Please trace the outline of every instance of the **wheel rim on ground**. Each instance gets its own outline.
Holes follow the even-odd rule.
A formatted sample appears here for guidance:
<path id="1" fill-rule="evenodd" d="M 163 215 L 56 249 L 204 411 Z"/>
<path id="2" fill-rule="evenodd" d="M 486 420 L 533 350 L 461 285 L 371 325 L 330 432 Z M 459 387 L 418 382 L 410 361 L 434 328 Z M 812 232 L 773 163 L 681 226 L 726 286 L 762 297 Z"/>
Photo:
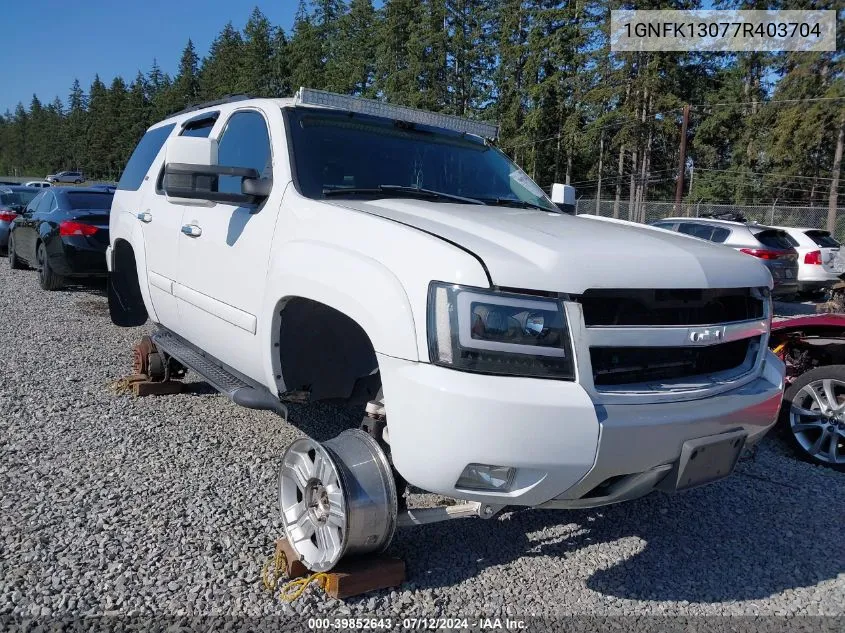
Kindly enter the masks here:
<path id="1" fill-rule="evenodd" d="M 791 404 L 789 417 L 790 429 L 796 441 L 806 453 L 814 459 L 825 463 L 841 465 L 845 464 L 845 407 L 845 381 L 829 378 L 809 382 L 798 391 Z"/>
<path id="2" fill-rule="evenodd" d="M 297 439 L 285 452 L 279 478 L 279 494 L 283 526 L 287 539 L 305 566 L 314 571 L 328 571 L 345 555 L 383 551 L 389 544 L 395 531 L 397 510 L 396 488 L 386 456 L 372 437 L 358 429 L 345 431 L 335 438 L 321 444 L 309 438 Z"/>

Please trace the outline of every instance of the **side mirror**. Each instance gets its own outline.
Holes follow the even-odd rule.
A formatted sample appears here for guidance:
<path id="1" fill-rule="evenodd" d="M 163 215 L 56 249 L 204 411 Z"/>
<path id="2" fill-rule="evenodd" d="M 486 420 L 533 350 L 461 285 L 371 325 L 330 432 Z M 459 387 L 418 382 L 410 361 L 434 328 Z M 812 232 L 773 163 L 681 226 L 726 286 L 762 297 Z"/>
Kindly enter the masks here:
<path id="1" fill-rule="evenodd" d="M 175 137 L 168 142 L 166 153 L 163 188 L 168 200 L 178 201 L 182 199 L 250 205 L 255 205 L 268 196 L 272 188 L 272 179 L 261 179 L 258 171 L 252 168 L 222 166 L 217 164 L 217 142 L 212 139 L 193 137 Z M 219 192 L 219 176 L 241 177 L 241 192 Z"/>
<path id="2" fill-rule="evenodd" d="M 562 211 L 575 214 L 575 188 L 569 185 L 558 183 L 553 183 L 551 193 L 551 201 Z"/>

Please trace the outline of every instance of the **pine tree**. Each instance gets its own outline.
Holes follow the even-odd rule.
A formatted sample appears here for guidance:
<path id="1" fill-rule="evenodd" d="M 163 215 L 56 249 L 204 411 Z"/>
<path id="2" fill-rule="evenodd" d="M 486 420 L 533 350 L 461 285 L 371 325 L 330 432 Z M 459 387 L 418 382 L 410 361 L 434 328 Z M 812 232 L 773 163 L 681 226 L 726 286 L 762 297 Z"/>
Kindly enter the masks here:
<path id="1" fill-rule="evenodd" d="M 89 176 L 97 178 L 107 175 L 109 170 L 109 161 L 113 140 L 110 135 L 110 111 L 108 90 L 97 74 L 94 79 L 89 90 L 87 125 L 87 132 L 86 137 L 87 143 L 86 162 L 83 168 Z"/>
<path id="2" fill-rule="evenodd" d="M 326 63 L 326 86 L 328 90 L 362 96 L 374 96 L 373 84 L 374 80 L 376 45 L 373 35 L 376 25 L 376 14 L 371 0 L 351 0 L 348 12 L 339 19 L 337 38 L 333 53 Z"/>
<path id="3" fill-rule="evenodd" d="M 270 95 L 277 97 L 282 97 L 289 96 L 292 90 L 291 88 L 289 58 L 289 43 L 285 35 L 284 30 L 280 28 L 276 28 L 273 34 L 270 59 Z"/>
<path id="4" fill-rule="evenodd" d="M 377 38 L 378 44 L 376 63 L 377 67 L 376 89 L 390 102 L 408 105 L 413 105 L 418 101 L 419 88 L 412 62 L 410 46 L 411 35 L 417 14 L 417 3 L 413 0 L 386 0 L 382 9 L 382 18 Z"/>
<path id="5" fill-rule="evenodd" d="M 139 71 L 129 88 L 123 103 L 123 107 L 120 113 L 120 152 L 122 159 L 118 164 L 118 173 L 115 179 L 118 179 L 126 162 L 137 144 L 151 123 L 150 117 L 151 113 L 151 104 L 148 97 L 149 91 L 146 78 L 143 73 Z"/>
<path id="6" fill-rule="evenodd" d="M 270 23 L 264 14 L 256 7 L 252 12 L 244 30 L 244 42 L 241 60 L 241 67 L 239 75 L 241 79 L 240 91 L 254 96 L 268 97 L 273 95 L 272 59 L 273 49 L 273 35 Z"/>
<path id="7" fill-rule="evenodd" d="M 229 21 L 211 44 L 209 53 L 203 61 L 199 76 L 199 90 L 203 100 L 217 99 L 227 94 L 235 94 L 241 92 L 245 89 L 242 83 L 241 76 L 244 54 L 244 43 L 240 33 Z"/>
<path id="8" fill-rule="evenodd" d="M 57 169 L 69 168 L 74 169 L 82 169 L 87 157 L 87 143 L 86 139 L 87 127 L 87 98 L 81 88 L 79 81 L 75 79 L 68 99 L 69 111 L 67 116 L 68 152 L 68 162 L 64 165 L 59 165 Z"/>
<path id="9" fill-rule="evenodd" d="M 127 96 L 127 88 L 124 80 L 119 76 L 114 78 L 107 93 L 106 129 L 111 140 L 108 147 L 106 167 L 107 171 L 106 175 L 109 180 L 116 180 L 128 157 L 128 153 L 125 148 L 129 145 L 129 137 L 125 122 L 125 112 Z"/>
<path id="10" fill-rule="evenodd" d="M 179 66 L 179 71 L 173 84 L 172 91 L 172 101 L 170 105 L 177 109 L 198 102 L 199 98 L 199 72 L 198 67 L 199 59 L 191 39 L 189 39 L 187 44 L 182 53 Z"/>
<path id="11" fill-rule="evenodd" d="M 294 23 L 292 36 L 288 46 L 289 56 L 290 81 L 293 90 L 297 90 L 301 86 L 316 88 L 324 88 L 325 84 L 324 72 L 325 68 L 322 55 L 322 45 L 320 40 L 319 29 L 316 25 L 313 17 L 308 11 L 307 6 L 304 0 L 300 0 L 300 2 Z"/>

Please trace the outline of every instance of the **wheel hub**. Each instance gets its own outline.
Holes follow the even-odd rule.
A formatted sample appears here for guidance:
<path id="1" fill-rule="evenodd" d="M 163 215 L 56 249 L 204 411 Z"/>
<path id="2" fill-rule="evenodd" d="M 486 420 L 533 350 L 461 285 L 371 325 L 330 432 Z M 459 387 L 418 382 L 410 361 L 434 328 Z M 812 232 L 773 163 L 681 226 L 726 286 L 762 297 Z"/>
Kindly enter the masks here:
<path id="1" fill-rule="evenodd" d="M 327 522 L 330 512 L 330 504 L 328 492 L 319 480 L 311 479 L 308 484 L 305 491 L 304 500 L 313 521 L 322 525 Z"/>

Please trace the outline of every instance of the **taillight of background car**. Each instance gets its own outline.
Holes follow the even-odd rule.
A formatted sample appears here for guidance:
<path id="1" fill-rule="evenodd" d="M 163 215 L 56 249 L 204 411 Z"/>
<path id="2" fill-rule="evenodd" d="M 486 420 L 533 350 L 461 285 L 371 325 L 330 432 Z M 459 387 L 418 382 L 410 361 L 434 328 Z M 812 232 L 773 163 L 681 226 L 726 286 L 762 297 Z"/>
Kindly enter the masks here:
<path id="1" fill-rule="evenodd" d="M 93 236 L 99 229 L 95 226 L 79 222 L 71 221 L 64 221 L 59 224 L 59 232 L 60 236 Z"/>
<path id="2" fill-rule="evenodd" d="M 821 250 L 817 250 L 806 253 L 804 257 L 804 264 L 815 265 L 822 265 Z"/>
<path id="3" fill-rule="evenodd" d="M 762 259 L 767 260 L 790 259 L 796 259 L 797 255 L 794 251 L 786 250 L 754 249 L 756 248 L 740 248 L 740 252 Z"/>
<path id="4" fill-rule="evenodd" d="M 0 222 L 11 222 L 19 215 L 15 213 L 8 210 L 0 210 Z"/>

